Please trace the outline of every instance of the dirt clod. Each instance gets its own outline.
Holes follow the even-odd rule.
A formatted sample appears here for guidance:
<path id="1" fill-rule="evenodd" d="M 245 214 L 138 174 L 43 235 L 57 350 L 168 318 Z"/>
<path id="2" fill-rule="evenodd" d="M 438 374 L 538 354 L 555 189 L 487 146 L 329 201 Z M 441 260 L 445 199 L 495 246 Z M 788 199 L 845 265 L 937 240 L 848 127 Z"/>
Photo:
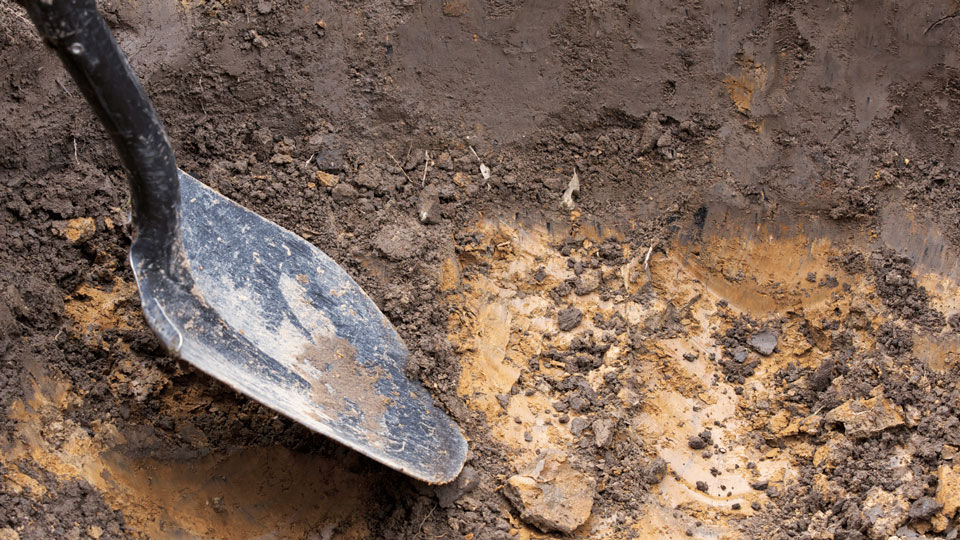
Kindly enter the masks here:
<path id="1" fill-rule="evenodd" d="M 509 478 L 504 488 L 504 493 L 520 514 L 521 519 L 539 528 L 545 532 L 556 531 L 566 534 L 570 534 L 587 520 L 591 512 L 596 483 L 594 479 L 572 468 L 567 461 L 567 457 L 557 452 L 550 452 L 540 458 L 518 474 Z"/>
<path id="2" fill-rule="evenodd" d="M 941 514 L 948 519 L 954 518 L 960 508 L 960 473 L 957 466 L 951 465 L 941 465 L 938 470 L 937 478 L 938 480 L 936 496 L 936 502 L 942 506 Z"/>
<path id="3" fill-rule="evenodd" d="M 915 500 L 911 505 L 908 513 L 910 520 L 926 520 L 931 518 L 939 512 L 942 508 L 942 504 L 938 503 L 933 497 L 926 496 Z"/>
<path id="4" fill-rule="evenodd" d="M 579 326 L 583 316 L 580 309 L 573 307 L 569 307 L 558 311 L 557 320 L 558 329 L 562 331 L 569 331 Z"/>
<path id="5" fill-rule="evenodd" d="M 867 527 L 868 536 L 874 540 L 885 540 L 894 534 L 898 528 L 906 522 L 908 518 L 909 503 L 901 497 L 887 491 L 879 486 L 875 486 L 866 495 L 863 505 L 862 518 Z"/>
<path id="6" fill-rule="evenodd" d="M 882 397 L 878 396 L 865 400 L 851 400 L 846 402 L 825 414 L 824 419 L 827 423 L 842 423 L 846 434 L 857 439 L 868 437 L 887 429 L 903 425 L 904 421 L 903 411 L 899 406 Z"/>

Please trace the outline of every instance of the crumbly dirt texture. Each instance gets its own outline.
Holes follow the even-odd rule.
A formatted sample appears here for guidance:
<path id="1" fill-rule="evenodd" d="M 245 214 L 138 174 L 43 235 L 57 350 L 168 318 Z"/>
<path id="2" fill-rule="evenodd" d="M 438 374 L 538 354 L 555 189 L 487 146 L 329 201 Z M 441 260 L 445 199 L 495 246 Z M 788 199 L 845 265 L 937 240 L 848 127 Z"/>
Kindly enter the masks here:
<path id="1" fill-rule="evenodd" d="M 463 475 L 445 487 L 420 484 L 290 422 L 169 356 L 144 323 L 127 257 L 129 204 L 123 172 L 108 139 L 56 58 L 40 41 L 19 5 L 0 2 L 0 539 L 93 538 L 520 539 L 566 537 L 587 538 L 799 538 L 816 539 L 957 538 L 960 521 L 960 201 L 960 16 L 950 2 L 495 0 L 261 0 L 101 1 L 100 8 L 165 123 L 181 167 L 214 189 L 313 242 L 344 267 L 387 315 L 412 351 L 408 370 L 460 425 L 471 446 Z M 564 483 L 535 468 L 546 458 L 563 466 Z M 510 481 L 523 482 L 524 496 L 504 496 Z M 563 516 L 541 504 L 549 499 L 572 510 Z"/>

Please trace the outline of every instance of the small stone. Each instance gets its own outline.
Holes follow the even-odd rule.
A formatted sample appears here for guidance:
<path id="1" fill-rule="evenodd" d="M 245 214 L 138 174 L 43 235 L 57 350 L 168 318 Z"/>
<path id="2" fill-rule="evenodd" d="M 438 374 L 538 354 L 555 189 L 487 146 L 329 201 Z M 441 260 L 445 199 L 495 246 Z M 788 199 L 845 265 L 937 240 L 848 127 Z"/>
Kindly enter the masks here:
<path id="1" fill-rule="evenodd" d="M 339 182 L 339 176 L 337 175 L 322 171 L 317 171 L 314 173 L 314 177 L 317 183 L 326 187 L 331 187 L 336 186 Z"/>
<path id="2" fill-rule="evenodd" d="M 557 325 L 558 323 L 558 329 L 562 331 L 568 331 L 572 330 L 578 326 L 582 320 L 582 313 L 580 309 L 573 307 L 569 307 L 558 312 Z"/>
<path id="3" fill-rule="evenodd" d="M 87 530 L 87 535 L 95 540 L 102 538 L 104 532 L 102 528 L 96 525 L 92 525 Z"/>
<path id="4" fill-rule="evenodd" d="M 436 187 L 430 185 L 425 188 L 421 196 L 418 208 L 418 216 L 421 223 L 428 224 L 435 224 L 439 222 L 440 218 L 440 201 Z"/>
<path id="5" fill-rule="evenodd" d="M 599 419 L 593 422 L 593 427 L 595 438 L 595 443 L 597 447 L 602 449 L 609 447 L 613 440 L 616 423 L 613 419 L 606 418 L 604 419 Z"/>
<path id="6" fill-rule="evenodd" d="M 906 500 L 895 494 L 885 491 L 879 486 L 874 486 L 867 493 L 864 499 L 861 518 L 866 525 L 869 537 L 875 540 L 885 540 L 892 535 L 902 525 L 907 522 L 910 505 Z"/>
<path id="7" fill-rule="evenodd" d="M 652 485 L 659 484 L 665 477 L 668 471 L 666 461 L 659 457 L 654 459 L 647 465 L 644 476 L 647 483 Z"/>
<path id="8" fill-rule="evenodd" d="M 226 508 L 222 497 L 215 497 L 211 499 L 210 504 L 211 508 L 217 513 L 224 513 L 226 510 Z"/>
<path id="9" fill-rule="evenodd" d="M 546 532 L 556 531 L 565 534 L 570 534 L 586 521 L 591 513 L 596 486 L 596 482 L 593 478 L 574 469 L 568 464 L 566 455 L 554 450 L 546 453 L 520 473 L 509 478 L 503 490 L 504 494 L 520 514 L 522 520 Z"/>
<path id="10" fill-rule="evenodd" d="M 696 481 L 696 489 L 699 491 L 706 493 L 708 490 L 708 486 L 706 482 L 704 481 Z"/>
<path id="11" fill-rule="evenodd" d="M 911 520 L 926 520 L 931 518 L 939 512 L 943 506 L 943 505 L 937 502 L 935 498 L 925 496 L 918 499 L 912 503 L 907 514 Z"/>
<path id="12" fill-rule="evenodd" d="M 735 503 L 730 507 L 734 510 L 740 510 L 741 508 L 741 504 L 739 503 Z"/>
<path id="13" fill-rule="evenodd" d="M 575 170 L 561 198 L 561 207 L 567 210 L 573 210 L 576 206 L 575 199 L 579 198 L 580 188 L 580 183 L 579 176 Z"/>
<path id="14" fill-rule="evenodd" d="M 768 481 L 764 480 L 760 481 L 758 481 L 751 484 L 751 486 L 754 490 L 761 491 L 766 491 L 769 486 L 769 485 Z"/>
<path id="15" fill-rule="evenodd" d="M 7 527 L 3 527 L 5 528 L 0 528 L 0 540 L 21 540 L 19 535 L 14 529 Z"/>
<path id="16" fill-rule="evenodd" d="M 748 340 L 748 345 L 761 355 L 767 356 L 771 355 L 775 350 L 778 342 L 778 336 L 773 332 L 768 330 L 757 333 L 751 336 Z"/>
<path id="17" fill-rule="evenodd" d="M 751 503 L 751 507 L 754 511 L 758 511 L 761 510 L 762 507 L 760 503 L 755 501 Z"/>
<path id="18" fill-rule="evenodd" d="M 260 0 L 258 3 L 257 10 L 259 14 L 264 15 L 268 14 L 272 12 L 273 7 L 271 2 L 267 0 Z"/>
<path id="19" fill-rule="evenodd" d="M 846 435 L 856 439 L 865 438 L 889 428 L 896 427 L 904 424 L 903 411 L 901 407 L 880 396 L 864 400 L 852 400 L 844 403 L 830 411 L 824 416 L 824 420 L 829 424 L 843 423 Z"/>
<path id="20" fill-rule="evenodd" d="M 688 445 L 691 449 L 698 450 L 705 448 L 707 445 L 706 440 L 702 439 L 700 435 L 693 435 L 688 438 Z"/>
<path id="21" fill-rule="evenodd" d="M 743 348 L 738 348 L 732 352 L 732 356 L 734 361 L 741 364 L 745 362 L 749 354 L 747 350 Z"/>
<path id="22" fill-rule="evenodd" d="M 348 160 L 344 158 L 344 153 L 341 139 L 337 135 L 326 133 L 328 134 L 315 134 L 311 136 L 309 142 L 316 150 L 315 163 L 320 170 L 333 174 L 342 174 L 349 169 Z M 325 34 L 325 26 L 323 29 Z"/>

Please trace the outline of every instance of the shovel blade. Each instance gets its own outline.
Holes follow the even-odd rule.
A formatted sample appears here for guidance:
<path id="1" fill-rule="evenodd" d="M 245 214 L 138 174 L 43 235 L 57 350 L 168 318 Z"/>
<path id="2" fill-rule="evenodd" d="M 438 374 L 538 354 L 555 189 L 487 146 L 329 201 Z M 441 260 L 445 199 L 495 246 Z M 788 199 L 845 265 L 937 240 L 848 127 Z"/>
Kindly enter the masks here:
<path id="1" fill-rule="evenodd" d="M 445 483 L 456 478 L 464 462 L 467 445 L 457 425 L 434 404 L 426 390 L 403 373 L 410 354 L 393 327 L 372 301 L 340 266 L 307 241 L 233 202 L 181 171 L 179 175 L 185 266 L 191 282 L 173 278 L 145 263 L 150 257 L 131 250 L 131 261 L 138 281 L 146 319 L 167 346 L 192 365 L 260 403 L 387 466 L 429 483 Z"/>

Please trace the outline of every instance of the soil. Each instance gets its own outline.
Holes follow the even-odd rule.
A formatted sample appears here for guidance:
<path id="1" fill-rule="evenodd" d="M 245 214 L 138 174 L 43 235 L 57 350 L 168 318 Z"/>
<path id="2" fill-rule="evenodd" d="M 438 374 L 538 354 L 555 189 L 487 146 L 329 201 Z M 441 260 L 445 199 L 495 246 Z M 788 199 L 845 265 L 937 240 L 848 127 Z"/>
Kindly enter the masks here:
<path id="1" fill-rule="evenodd" d="M 0 442 L 0 538 L 543 538 L 555 535 L 535 508 L 502 495 L 508 480 L 549 454 L 596 484 L 588 518 L 571 535 L 582 538 L 957 538 L 960 491 L 960 294 L 960 149 L 960 27 L 955 6 L 929 0 L 876 3 L 840 1 L 620 2 L 596 0 L 457 0 L 100 2 L 100 8 L 163 119 L 182 168 L 221 193 L 308 239 L 345 267 L 386 314 L 412 351 L 408 370 L 459 424 L 471 445 L 463 475 L 445 487 L 420 484 L 282 418 L 168 355 L 144 323 L 127 257 L 129 205 L 124 177 L 111 145 L 55 56 L 43 47 L 19 5 L 0 0 Z"/>

